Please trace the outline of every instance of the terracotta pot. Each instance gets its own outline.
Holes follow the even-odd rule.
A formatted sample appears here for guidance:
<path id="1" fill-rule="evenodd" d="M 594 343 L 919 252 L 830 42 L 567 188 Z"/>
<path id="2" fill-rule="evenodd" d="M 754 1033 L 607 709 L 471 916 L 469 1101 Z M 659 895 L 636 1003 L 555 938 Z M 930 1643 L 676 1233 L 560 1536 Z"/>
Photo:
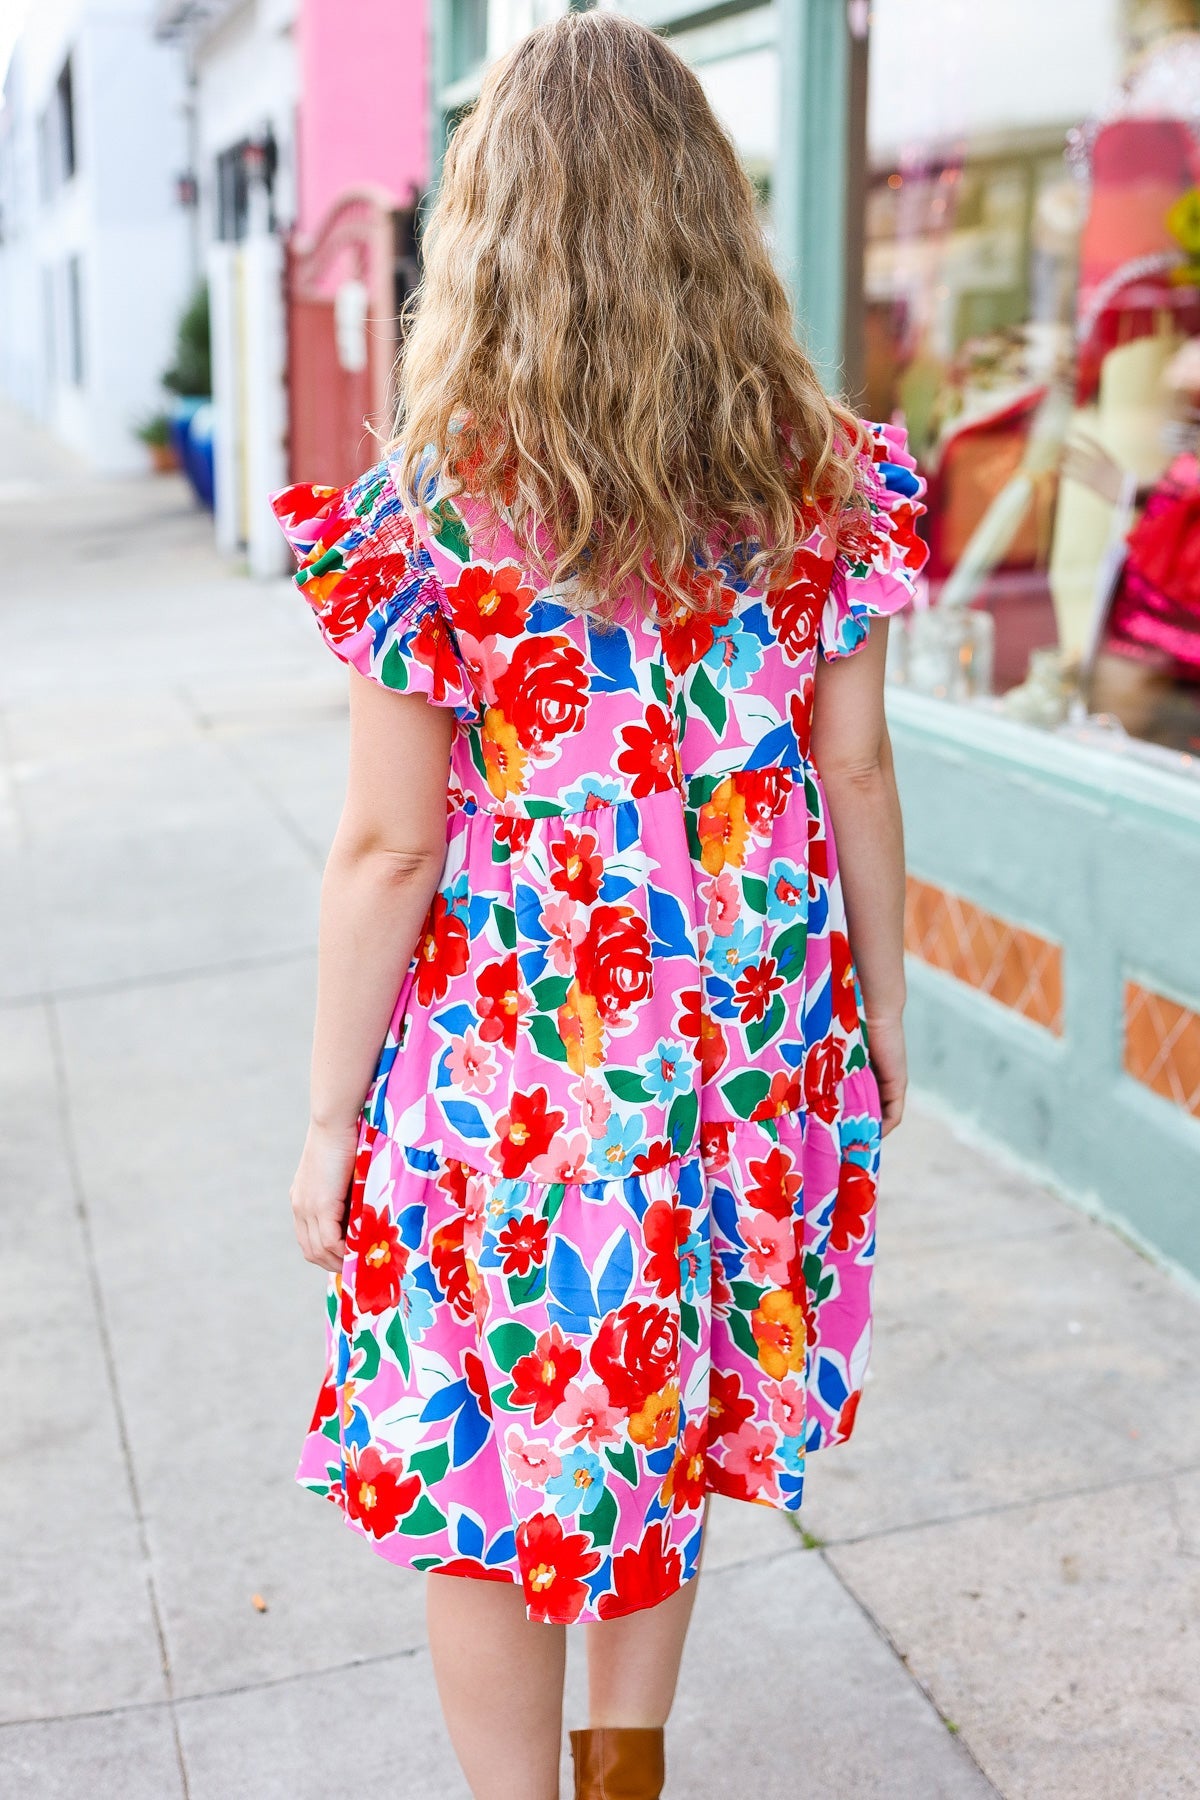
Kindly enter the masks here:
<path id="1" fill-rule="evenodd" d="M 173 445 L 168 444 L 151 444 L 147 446 L 150 456 L 153 472 L 162 474 L 174 472 L 180 465 Z"/>

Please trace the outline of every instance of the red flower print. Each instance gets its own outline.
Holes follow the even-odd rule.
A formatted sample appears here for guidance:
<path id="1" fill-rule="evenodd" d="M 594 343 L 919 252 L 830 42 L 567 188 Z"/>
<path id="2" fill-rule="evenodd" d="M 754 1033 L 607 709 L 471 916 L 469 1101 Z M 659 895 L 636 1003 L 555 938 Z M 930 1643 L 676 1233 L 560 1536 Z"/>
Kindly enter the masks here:
<path id="1" fill-rule="evenodd" d="M 503 1275 L 526 1275 L 530 1268 L 543 1262 L 546 1254 L 549 1225 L 547 1220 L 530 1215 L 524 1215 L 508 1222 L 497 1236 L 497 1244 Z"/>
<path id="2" fill-rule="evenodd" d="M 701 613 L 680 602 L 672 606 L 670 612 L 660 616 L 660 630 L 665 659 L 675 675 L 682 675 L 703 658 L 714 642 L 714 625 L 728 617 L 714 612 Z"/>
<path id="3" fill-rule="evenodd" d="M 790 721 L 796 737 L 801 756 L 808 757 L 811 747 L 811 728 L 814 691 L 814 683 L 811 676 L 806 676 L 791 694 L 789 704 Z"/>
<path id="4" fill-rule="evenodd" d="M 429 913 L 424 934 L 416 953 L 416 997 L 422 1007 L 431 1006 L 445 997 L 452 977 L 461 974 L 467 967 L 469 944 L 466 922 L 459 913 L 450 909 L 444 895 L 439 893 L 435 898 Z"/>
<path id="5" fill-rule="evenodd" d="M 676 1029 L 695 1044 L 704 1082 L 711 1082 L 727 1059 L 728 1048 L 722 1028 L 703 1007 L 700 991 L 694 988 L 685 994 Z"/>
<path id="6" fill-rule="evenodd" d="M 828 589 L 831 564 L 823 560 L 818 551 L 802 546 L 796 554 L 786 588 L 774 590 L 767 599 L 772 625 L 786 656 L 796 662 L 814 645 L 821 613 Z"/>
<path id="7" fill-rule="evenodd" d="M 519 1524 L 516 1535 L 517 1553 L 527 1604 L 531 1617 L 542 1622 L 569 1624 L 577 1620 L 587 1597 L 585 1578 L 595 1572 L 601 1561 L 600 1553 L 589 1548 L 589 1539 L 582 1533 L 566 1534 L 557 1515 L 551 1512 L 535 1515 Z"/>
<path id="8" fill-rule="evenodd" d="M 399 1301 L 401 1279 L 407 1265 L 407 1252 L 386 1209 L 379 1211 L 365 1203 L 352 1219 L 347 1235 L 347 1249 L 358 1253 L 354 1281 L 355 1302 L 360 1313 L 379 1314 L 395 1307 Z"/>
<path id="9" fill-rule="evenodd" d="M 857 1411 L 861 1396 L 861 1388 L 851 1393 L 844 1403 L 839 1416 L 836 1429 L 837 1440 L 841 1441 L 849 1437 L 852 1432 Z"/>
<path id="10" fill-rule="evenodd" d="M 522 572 L 518 566 L 509 564 L 493 570 L 479 564 L 465 569 L 456 584 L 447 591 L 452 617 L 457 630 L 481 642 L 496 636 L 515 637 L 523 631 L 534 596 L 534 589 L 522 585 Z"/>
<path id="11" fill-rule="evenodd" d="M 784 978 L 777 974 L 777 965 L 773 957 L 765 957 L 746 968 L 735 986 L 734 997 L 739 1006 L 741 1023 L 746 1024 L 765 1018 L 773 995 L 785 986 Z"/>
<path id="12" fill-rule="evenodd" d="M 834 1014 L 842 1030 L 848 1034 L 853 1033 L 858 1027 L 858 1015 L 854 968 L 846 935 L 834 929 L 830 934 L 831 983 Z"/>
<path id="13" fill-rule="evenodd" d="M 597 1610 L 601 1619 L 617 1618 L 655 1605 L 673 1593 L 681 1585 L 682 1561 L 679 1551 L 666 1541 L 662 1520 L 647 1528 L 640 1543 L 629 1547 L 613 1558 L 610 1571 L 612 1591 L 600 1597 Z"/>
<path id="14" fill-rule="evenodd" d="M 728 1167 L 732 1141 L 732 1125 L 727 1121 L 708 1121 L 701 1124 L 701 1154 L 706 1173 L 710 1175 L 721 1172 Z"/>
<path id="15" fill-rule="evenodd" d="M 406 572 L 403 558 L 387 553 L 354 557 L 350 565 L 335 567 L 302 580 L 301 590 L 317 614 L 324 632 L 332 643 L 342 643 L 362 629 L 372 611 L 392 598 Z"/>
<path id="16" fill-rule="evenodd" d="M 576 831 L 567 826 L 562 842 L 551 842 L 549 886 L 583 904 L 591 904 L 598 896 L 604 872 L 604 865 L 595 833 L 589 830 Z"/>
<path id="17" fill-rule="evenodd" d="M 763 1160 L 751 1160 L 747 1166 L 754 1185 L 747 1188 L 745 1198 L 747 1205 L 781 1220 L 788 1220 L 795 1216 L 800 1205 L 802 1192 L 802 1179 L 789 1152 L 775 1146 Z"/>
<path id="18" fill-rule="evenodd" d="M 799 1070 L 791 1071 L 777 1071 L 771 1076 L 769 1092 L 751 1113 L 751 1120 L 758 1121 L 776 1118 L 783 1114 L 799 1111 L 801 1104 L 801 1079 Z"/>
<path id="19" fill-rule="evenodd" d="M 630 792 L 635 799 L 682 785 L 674 725 L 670 715 L 661 705 L 653 704 L 646 710 L 645 723 L 625 726 L 619 731 L 625 747 L 616 759 L 616 768 L 630 778 Z"/>
<path id="20" fill-rule="evenodd" d="M 587 930 L 576 951 L 577 980 L 582 991 L 595 999 L 603 1022 L 609 1025 L 620 1021 L 625 1012 L 647 999 L 653 993 L 653 968 L 646 922 L 632 907 L 622 904 L 595 906 Z"/>
<path id="21" fill-rule="evenodd" d="M 659 1392 L 679 1371 L 679 1324 L 666 1306 L 633 1301 L 604 1317 L 598 1329 L 589 1355 L 593 1369 L 604 1384 L 613 1403 L 630 1414 L 640 1411 L 649 1395 Z"/>
<path id="22" fill-rule="evenodd" d="M 875 1197 L 875 1181 L 869 1169 L 852 1160 L 844 1160 L 840 1168 L 837 1195 L 832 1217 L 828 1242 L 831 1250 L 845 1252 L 866 1238 Z"/>
<path id="23" fill-rule="evenodd" d="M 500 1042 L 506 1051 L 515 1052 L 520 1008 L 520 995 L 517 958 L 514 951 L 499 961 L 483 965 L 476 978 L 477 1004 L 480 1037 L 487 1042 Z"/>
<path id="24" fill-rule="evenodd" d="M 463 1556 L 438 1564 L 437 1573 L 441 1576 L 462 1577 L 511 1585 L 511 1578 L 506 1568 L 490 1568 L 478 1559 Z"/>
<path id="25" fill-rule="evenodd" d="M 512 1370 L 513 1387 L 509 1403 L 512 1408 L 533 1407 L 533 1425 L 539 1426 L 549 1419 L 563 1399 L 570 1383 L 582 1366 L 582 1354 L 577 1347 L 564 1338 L 560 1327 L 556 1324 L 537 1338 L 534 1349 L 516 1361 Z"/>
<path id="26" fill-rule="evenodd" d="M 662 1502 L 670 1504 L 674 1513 L 697 1508 L 703 1503 L 706 1490 L 707 1417 L 701 1420 L 688 1423 L 662 1491 Z"/>
<path id="27" fill-rule="evenodd" d="M 836 1118 L 838 1109 L 838 1092 L 843 1076 L 843 1051 L 840 1043 L 829 1036 L 812 1046 L 804 1061 L 804 1088 L 806 1105 L 809 1111 L 828 1124 Z"/>
<path id="28" fill-rule="evenodd" d="M 415 659 L 432 672 L 432 698 L 437 701 L 444 700 L 450 690 L 460 690 L 459 662 L 444 621 L 439 611 L 431 610 L 422 619 L 412 639 L 411 652 Z"/>
<path id="29" fill-rule="evenodd" d="M 532 831 L 533 820 L 527 816 L 497 808 L 494 814 L 496 839 L 510 849 L 514 855 L 520 856 L 526 848 Z"/>
<path id="30" fill-rule="evenodd" d="M 463 1368 L 469 1391 L 475 1399 L 482 1414 L 489 1419 L 493 1416 L 493 1405 L 485 1367 L 481 1357 L 476 1351 L 468 1349 L 464 1352 Z"/>
<path id="31" fill-rule="evenodd" d="M 580 730 L 586 715 L 589 685 L 583 653 L 571 640 L 560 635 L 530 635 L 521 640 L 509 665 L 496 682 L 497 700 L 514 728 L 522 748 L 538 751 L 556 738 Z"/>
<path id="32" fill-rule="evenodd" d="M 773 820 L 783 815 L 786 810 L 792 789 L 792 775 L 789 769 L 778 768 L 737 772 L 732 778 L 736 789 L 744 801 L 747 822 L 752 830 L 762 835 L 768 834 Z"/>
<path id="33" fill-rule="evenodd" d="M 652 1202 L 643 1217 L 643 1236 L 650 1253 L 645 1268 L 645 1279 L 652 1284 L 660 1298 L 668 1298 L 680 1291 L 680 1250 L 691 1232 L 691 1212 L 689 1208 L 673 1206 L 667 1199 Z"/>
<path id="34" fill-rule="evenodd" d="M 335 1416 L 338 1407 L 337 1394 L 332 1375 L 327 1375 L 319 1394 L 309 1426 L 309 1432 L 319 1431 L 326 1420 Z"/>
<path id="35" fill-rule="evenodd" d="M 347 1513 L 378 1541 L 395 1531 L 400 1519 L 413 1509 L 420 1492 L 421 1482 L 419 1475 L 404 1475 L 404 1464 L 401 1457 L 385 1457 L 372 1446 L 359 1451 L 351 1447 L 348 1454 L 345 1481 L 345 1501 Z"/>
<path id="36" fill-rule="evenodd" d="M 471 1320 L 474 1316 L 473 1286 L 479 1282 L 476 1274 L 474 1284 L 464 1245 L 465 1219 L 461 1214 L 438 1228 L 433 1234 L 430 1250 L 430 1263 L 440 1289 L 457 1317 L 464 1320 Z"/>
<path id="37" fill-rule="evenodd" d="M 714 1369 L 710 1376 L 708 1420 L 708 1438 L 711 1443 L 724 1436 L 737 1433 L 745 1422 L 754 1416 L 754 1402 L 744 1395 L 740 1378 L 736 1372 L 721 1372 Z"/>
<path id="38" fill-rule="evenodd" d="M 497 1118 L 497 1137 L 493 1152 L 499 1162 L 502 1174 L 508 1178 L 520 1177 L 533 1161 L 546 1153 L 556 1133 L 565 1122 L 565 1112 L 548 1108 L 549 1095 L 545 1087 L 538 1086 L 528 1093 L 514 1092 L 508 1111 Z"/>
<path id="39" fill-rule="evenodd" d="M 722 1469 L 726 1478 L 732 1476 L 742 1485 L 746 1499 L 756 1499 L 761 1495 L 776 1497 L 779 1465 L 776 1455 L 776 1437 L 770 1427 L 747 1424 L 727 1443 Z"/>

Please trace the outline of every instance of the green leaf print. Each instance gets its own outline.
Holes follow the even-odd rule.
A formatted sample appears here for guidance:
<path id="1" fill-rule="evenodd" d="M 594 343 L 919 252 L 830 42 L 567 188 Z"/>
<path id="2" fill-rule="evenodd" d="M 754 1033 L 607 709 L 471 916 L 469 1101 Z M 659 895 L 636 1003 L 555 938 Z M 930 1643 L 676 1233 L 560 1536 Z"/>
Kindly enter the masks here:
<path id="1" fill-rule="evenodd" d="M 324 1423 L 321 1433 L 334 1442 L 340 1442 L 341 1431 L 340 1426 L 340 1420 L 336 1414 Z"/>
<path id="2" fill-rule="evenodd" d="M 682 1340 L 690 1344 L 698 1344 L 700 1335 L 699 1316 L 697 1308 L 688 1302 L 682 1301 L 680 1308 L 680 1332 Z"/>
<path id="3" fill-rule="evenodd" d="M 446 1516 L 434 1503 L 428 1494 L 423 1494 L 412 1511 L 398 1522 L 398 1530 L 405 1535 L 420 1537 L 430 1535 L 443 1529 L 446 1524 Z"/>
<path id="4" fill-rule="evenodd" d="M 381 1356 L 379 1340 L 374 1330 L 368 1329 L 359 1333 L 352 1343 L 355 1356 L 361 1355 L 363 1361 L 354 1369 L 353 1378 L 356 1384 L 363 1384 L 373 1381 L 377 1375 Z"/>
<path id="5" fill-rule="evenodd" d="M 619 1475 L 632 1487 L 636 1487 L 638 1478 L 638 1469 L 637 1454 L 632 1441 L 627 1441 L 618 1452 L 606 1447 L 605 1456 L 613 1470 Z"/>
<path id="6" fill-rule="evenodd" d="M 450 1451 L 448 1443 L 438 1443 L 413 1453 L 407 1460 L 407 1468 L 410 1473 L 419 1474 L 428 1488 L 444 1478 L 449 1466 Z"/>
<path id="7" fill-rule="evenodd" d="M 503 947 L 510 950 L 516 947 L 516 925 L 515 914 L 512 908 L 498 901 L 492 908 L 492 917 L 496 927 L 497 934 Z"/>
<path id="8" fill-rule="evenodd" d="M 754 1337 L 747 1314 L 739 1308 L 733 1308 L 728 1315 L 727 1325 L 736 1346 L 757 1365 L 758 1359 L 758 1345 Z"/>
<path id="9" fill-rule="evenodd" d="M 506 1279 L 506 1290 L 510 1306 L 516 1309 L 522 1306 L 543 1299 L 547 1284 L 547 1272 L 544 1264 L 540 1266 L 534 1266 L 523 1275 L 513 1275 Z"/>
<path id="10" fill-rule="evenodd" d="M 695 1092 L 689 1091 L 677 1096 L 673 1102 L 667 1120 L 667 1133 L 676 1155 L 682 1156 L 690 1149 L 695 1132 L 698 1114 L 698 1100 Z"/>
<path id="11" fill-rule="evenodd" d="M 397 643 L 393 642 L 388 648 L 379 671 L 379 678 L 382 685 L 399 692 L 405 691 L 408 686 L 408 672 L 405 659 Z"/>
<path id="12" fill-rule="evenodd" d="M 565 1002 L 571 983 L 569 977 L 551 976 L 534 983 L 530 991 L 539 1013 L 545 1015 L 556 1013 L 559 1007 Z"/>
<path id="13" fill-rule="evenodd" d="M 406 1381 L 410 1378 L 411 1371 L 411 1355 L 403 1319 L 399 1311 L 397 1311 L 386 1331 L 384 1340 L 394 1356 Z"/>
<path id="14" fill-rule="evenodd" d="M 757 1055 L 782 1029 L 786 1016 L 786 1008 L 780 995 L 776 994 L 773 998 L 769 1011 L 762 1020 L 751 1023 L 746 1030 L 747 1046 L 752 1055 Z"/>
<path id="15" fill-rule="evenodd" d="M 470 539 L 461 516 L 446 498 L 429 510 L 428 516 L 434 523 L 434 539 L 461 563 L 468 563 L 470 555 Z"/>
<path id="16" fill-rule="evenodd" d="M 664 665 L 658 661 L 651 663 L 650 672 L 651 686 L 655 699 L 666 708 L 669 698 L 668 681 Z"/>
<path id="17" fill-rule="evenodd" d="M 535 1349 L 536 1335 L 526 1326 L 516 1321 L 506 1321 L 487 1334 L 487 1343 L 495 1362 L 506 1373 L 510 1373 L 517 1360 Z"/>
<path id="18" fill-rule="evenodd" d="M 511 1397 L 515 1383 L 507 1382 L 492 1392 L 492 1398 L 493 1406 L 511 1412 L 522 1410 L 511 1405 Z"/>
<path id="19" fill-rule="evenodd" d="M 767 884 L 762 878 L 746 874 L 742 879 L 742 891 L 744 899 L 751 910 L 760 915 L 765 914 L 767 906 Z"/>
<path id="20" fill-rule="evenodd" d="M 805 961 L 807 942 L 807 929 L 805 924 L 799 922 L 788 927 L 771 941 L 769 948 L 776 960 L 778 971 L 786 980 L 794 980 L 801 972 Z"/>
<path id="21" fill-rule="evenodd" d="M 690 680 L 689 691 L 692 703 L 705 717 L 717 737 L 722 738 L 726 729 L 727 717 L 727 706 L 724 697 L 717 691 L 702 664 L 696 666 Z"/>
<path id="22" fill-rule="evenodd" d="M 539 1054 L 549 1059 L 559 1062 L 567 1062 L 567 1049 L 560 1036 L 553 1016 L 538 1013 L 531 1015 L 527 1022 L 527 1027 Z"/>
<path id="23" fill-rule="evenodd" d="M 866 1053 L 862 1042 L 856 1042 L 851 1049 L 847 1057 L 845 1065 L 845 1073 L 849 1074 L 857 1071 L 865 1067 L 867 1062 Z"/>
<path id="24" fill-rule="evenodd" d="M 752 1070 L 743 1072 L 720 1085 L 721 1091 L 737 1118 L 749 1119 L 755 1108 L 768 1096 L 770 1089 L 770 1078 L 762 1071 Z"/>
<path id="25" fill-rule="evenodd" d="M 605 1072 L 605 1080 L 614 1094 L 623 1101 L 639 1105 L 649 1105 L 651 1097 L 640 1076 L 633 1071 L 617 1069 Z"/>
<path id="26" fill-rule="evenodd" d="M 753 1282 L 742 1279 L 731 1282 L 731 1291 L 736 1307 L 747 1313 L 751 1313 L 759 1307 L 764 1290 Z"/>
<path id="27" fill-rule="evenodd" d="M 606 1546 L 611 1544 L 618 1520 L 618 1509 L 615 1497 L 611 1492 L 606 1491 L 591 1513 L 582 1522 L 591 1535 L 596 1546 Z"/>

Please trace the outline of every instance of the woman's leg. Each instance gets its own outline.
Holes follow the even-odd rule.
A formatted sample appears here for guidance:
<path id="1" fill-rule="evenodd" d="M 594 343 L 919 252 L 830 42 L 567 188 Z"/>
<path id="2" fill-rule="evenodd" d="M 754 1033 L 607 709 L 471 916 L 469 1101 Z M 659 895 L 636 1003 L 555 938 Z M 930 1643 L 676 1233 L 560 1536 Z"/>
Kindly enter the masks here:
<path id="1" fill-rule="evenodd" d="M 426 1579 L 428 1635 L 440 1700 L 452 1744 L 476 1800 L 558 1800 L 562 1726 L 562 1696 L 565 1661 L 565 1628 L 527 1620 L 522 1587 L 470 1578 L 432 1574 Z"/>
<path id="2" fill-rule="evenodd" d="M 665 1725 L 673 1701 L 680 1663 L 698 1583 L 695 1577 L 669 1598 L 659 1604 L 618 1619 L 586 1625 L 589 1687 L 589 1727 L 594 1728 L 653 1728 Z"/>

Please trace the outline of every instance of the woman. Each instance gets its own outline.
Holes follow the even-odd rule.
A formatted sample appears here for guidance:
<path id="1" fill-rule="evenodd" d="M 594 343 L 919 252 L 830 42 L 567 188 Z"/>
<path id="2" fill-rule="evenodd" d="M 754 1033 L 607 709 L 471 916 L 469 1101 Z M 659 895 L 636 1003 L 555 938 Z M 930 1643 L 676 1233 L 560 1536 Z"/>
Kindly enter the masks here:
<path id="1" fill-rule="evenodd" d="M 428 1635 L 455 1752 L 478 1800 L 543 1800 L 558 1793 L 565 1623 L 588 1624 L 591 1728 L 572 1734 L 579 1796 L 659 1794 L 663 1735 L 696 1586 L 707 1492 L 797 1509 L 806 1453 L 849 1435 L 867 1358 L 878 1142 L 904 1101 L 901 829 L 883 713 L 884 616 L 906 603 L 922 553 L 913 531 L 918 484 L 896 431 L 867 432 L 826 400 L 796 342 L 744 175 L 693 74 L 660 39 L 619 15 L 586 12 L 538 29 L 496 67 L 450 145 L 402 368 L 398 438 L 391 455 L 346 491 L 294 487 L 275 502 L 324 635 L 352 670 L 350 788 L 324 879 L 311 1124 L 291 1194 L 298 1238 L 308 1259 L 331 1271 L 331 1361 L 300 1472 L 384 1558 L 428 1572 Z"/>

